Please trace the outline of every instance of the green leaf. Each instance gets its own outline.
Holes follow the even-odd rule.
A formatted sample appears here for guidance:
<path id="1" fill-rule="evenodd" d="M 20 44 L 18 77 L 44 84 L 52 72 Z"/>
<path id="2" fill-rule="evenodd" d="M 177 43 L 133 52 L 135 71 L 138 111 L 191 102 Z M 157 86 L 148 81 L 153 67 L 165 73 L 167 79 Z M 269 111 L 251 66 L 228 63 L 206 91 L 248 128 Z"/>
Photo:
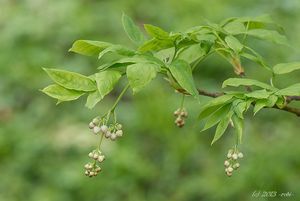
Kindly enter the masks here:
<path id="1" fill-rule="evenodd" d="M 129 85 L 130 85 L 132 89 L 134 94 L 141 90 L 143 88 L 148 84 L 150 83 L 150 81 L 156 77 L 157 71 L 159 71 L 159 66 L 155 64 L 149 63 L 136 63 L 138 64 L 133 64 L 128 66 L 127 69 L 127 76 L 129 81 Z"/>
<path id="2" fill-rule="evenodd" d="M 247 30 L 246 29 L 243 23 L 236 21 L 232 21 L 234 22 L 231 22 L 227 24 L 224 26 L 224 30 L 230 34 L 234 35 L 243 33 Z"/>
<path id="3" fill-rule="evenodd" d="M 215 106 L 204 108 L 200 111 L 198 118 L 198 120 L 201 120 L 206 118 L 213 113 L 222 107 L 221 105 L 215 105 Z"/>
<path id="4" fill-rule="evenodd" d="M 237 100 L 233 102 L 233 109 L 236 114 L 239 118 L 243 119 L 243 114 L 245 110 L 246 112 L 247 107 L 246 109 L 247 105 L 247 102 L 242 100 Z"/>
<path id="5" fill-rule="evenodd" d="M 268 40 L 275 43 L 285 45 L 289 45 L 288 42 L 287 38 L 283 35 L 279 34 L 277 31 L 261 29 L 253 29 L 248 31 L 244 33 L 246 34 L 255 37 L 265 40 Z"/>
<path id="6" fill-rule="evenodd" d="M 265 63 L 265 62 L 262 57 L 258 55 L 254 55 L 242 52 L 240 55 L 240 56 L 250 60 L 254 62 L 267 69 L 267 70 L 271 70 L 270 69 Z"/>
<path id="7" fill-rule="evenodd" d="M 206 53 L 201 47 L 199 44 L 195 44 L 197 45 L 188 46 L 187 48 L 181 49 L 183 50 L 179 52 L 177 58 L 183 60 L 187 61 L 190 64 L 197 60 L 205 55 L 206 55 Z"/>
<path id="8" fill-rule="evenodd" d="M 266 107 L 273 107 L 276 103 L 278 99 L 279 98 L 275 95 L 271 95 L 268 99 L 261 99 L 256 101 L 253 111 L 254 113 L 254 115 L 263 108 Z"/>
<path id="9" fill-rule="evenodd" d="M 237 87 L 242 86 L 255 86 L 260 87 L 265 89 L 274 90 L 275 88 L 270 85 L 264 83 L 256 80 L 251 79 L 239 78 L 230 78 L 226 80 L 225 80 L 222 85 L 222 88 L 229 86 Z"/>
<path id="10" fill-rule="evenodd" d="M 63 70 L 55 69 L 43 68 L 43 69 L 49 76 L 53 81 L 59 85 L 63 86 L 64 88 L 76 90 L 81 91 L 93 91 L 97 89 L 95 81 L 90 78 L 80 74 Z"/>
<path id="11" fill-rule="evenodd" d="M 171 40 L 161 40 L 154 38 L 152 39 L 147 41 L 138 48 L 139 52 L 144 53 L 150 51 L 156 51 L 173 47 L 174 46 L 174 42 Z"/>
<path id="12" fill-rule="evenodd" d="M 151 36 L 158 39 L 166 39 L 170 38 L 169 35 L 170 34 L 159 27 L 155 26 L 154 26 L 150 24 L 144 24 L 144 27 L 147 33 Z"/>
<path id="13" fill-rule="evenodd" d="M 203 130 L 202 128 L 201 132 L 206 130 L 214 126 L 215 125 L 223 119 L 226 114 L 230 111 L 231 106 L 232 105 L 228 104 L 223 106 L 217 110 L 211 115 L 210 115 L 205 124 Z"/>
<path id="14" fill-rule="evenodd" d="M 132 50 L 120 45 L 112 45 L 108 47 L 99 53 L 98 59 L 102 59 L 100 58 L 102 57 L 106 54 L 110 52 L 113 52 L 123 56 L 131 56 L 135 55 L 135 51 Z"/>
<path id="15" fill-rule="evenodd" d="M 128 66 L 128 65 L 136 63 L 146 63 L 146 62 L 155 64 L 163 66 L 164 64 L 162 61 L 155 57 L 150 55 L 136 55 L 132 57 L 130 57 L 122 58 L 118 60 L 114 61 L 113 62 L 104 64 L 98 67 L 98 69 L 105 70 L 109 68 L 115 68 Z"/>
<path id="16" fill-rule="evenodd" d="M 85 106 L 90 109 L 92 109 L 98 102 L 102 100 L 102 98 L 98 90 L 97 90 L 93 92 L 90 92 L 87 98 L 87 100 Z"/>
<path id="17" fill-rule="evenodd" d="M 141 31 L 138 26 L 136 26 L 132 19 L 124 13 L 123 14 L 122 19 L 123 27 L 130 40 L 136 44 L 138 45 L 142 44 L 144 40 L 144 36 L 142 32 Z"/>
<path id="18" fill-rule="evenodd" d="M 293 85 L 292 85 L 286 88 L 280 90 L 276 92 L 276 95 L 291 96 L 300 96 L 300 83 L 298 83 Z"/>
<path id="19" fill-rule="evenodd" d="M 278 64 L 273 67 L 273 72 L 276 74 L 282 74 L 289 73 L 293 71 L 298 70 L 300 69 L 300 62 L 294 62 L 290 63 L 284 63 Z"/>
<path id="20" fill-rule="evenodd" d="M 226 104 L 224 103 L 228 103 L 232 100 L 233 96 L 234 95 L 226 95 L 228 94 L 224 95 L 218 97 L 211 100 L 206 104 L 202 107 L 202 111 L 203 111 L 211 107 L 222 105 Z"/>
<path id="21" fill-rule="evenodd" d="M 121 77 L 121 73 L 118 71 L 108 70 L 106 71 L 105 71 L 98 73 L 95 74 L 95 78 L 97 85 L 98 90 L 101 98 L 102 98 L 106 95 L 111 92 L 115 85 Z"/>
<path id="22" fill-rule="evenodd" d="M 238 115 L 233 115 L 232 118 L 231 117 L 235 130 L 236 128 L 238 142 L 241 144 L 242 142 L 242 137 L 243 133 L 244 123 L 243 119 L 237 116 Z"/>
<path id="23" fill-rule="evenodd" d="M 233 36 L 229 35 L 231 36 L 226 36 L 225 39 L 225 41 L 227 44 L 234 52 L 239 53 L 243 48 L 243 46 L 238 39 Z"/>
<path id="24" fill-rule="evenodd" d="M 221 138 L 227 128 L 229 123 L 230 123 L 231 115 L 232 117 L 233 113 L 232 111 L 229 111 L 226 115 L 219 123 L 216 129 L 216 131 L 213 139 L 211 145 L 215 143 L 217 140 Z"/>
<path id="25" fill-rule="evenodd" d="M 51 97 L 59 100 L 59 102 L 68 101 L 76 100 L 77 99 L 81 96 L 85 94 L 85 92 L 73 90 L 67 89 L 59 85 L 55 84 L 48 86 L 42 90 L 41 91 Z"/>
<path id="26" fill-rule="evenodd" d="M 258 99 L 265 99 L 269 97 L 272 92 L 269 92 L 264 89 L 260 90 L 258 90 L 250 92 L 251 93 L 246 93 L 245 96 Z"/>
<path id="27" fill-rule="evenodd" d="M 111 45 L 110 43 L 98 41 L 86 40 L 78 40 L 74 42 L 72 46 L 69 50 L 69 51 L 84 55 L 89 56 L 97 55 L 102 51 Z"/>
<path id="28" fill-rule="evenodd" d="M 192 71 L 190 66 L 186 61 L 182 60 L 174 60 L 169 66 L 171 73 L 182 88 L 195 97 L 198 98 L 198 92 L 195 85 L 192 74 Z"/>

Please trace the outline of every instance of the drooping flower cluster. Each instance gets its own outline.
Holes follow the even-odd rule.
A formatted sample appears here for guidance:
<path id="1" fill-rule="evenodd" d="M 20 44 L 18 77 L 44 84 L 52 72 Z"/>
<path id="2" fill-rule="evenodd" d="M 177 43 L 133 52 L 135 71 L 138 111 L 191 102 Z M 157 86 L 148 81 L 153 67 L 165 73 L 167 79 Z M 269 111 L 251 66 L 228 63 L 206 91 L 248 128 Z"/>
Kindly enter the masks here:
<path id="1" fill-rule="evenodd" d="M 94 150 L 88 154 L 89 158 L 93 159 L 93 162 L 90 162 L 85 165 L 85 175 L 90 177 L 97 176 L 98 174 L 101 170 L 100 163 L 101 163 L 105 160 L 105 156 L 101 153 L 100 148 L 100 147 L 102 140 L 103 136 L 104 137 L 113 141 L 117 139 L 118 137 L 122 137 L 123 135 L 122 125 L 116 122 L 116 119 L 113 124 L 107 125 L 108 121 L 109 118 L 97 118 L 99 117 L 95 118 L 89 123 L 89 127 L 95 135 L 99 135 L 101 136 L 99 144 L 96 150 Z"/>
<path id="2" fill-rule="evenodd" d="M 95 135 L 100 134 L 104 134 L 104 135 L 107 139 L 111 139 L 113 141 L 117 139 L 118 137 L 122 137 L 123 135 L 122 125 L 118 123 L 110 124 L 109 126 L 105 125 L 105 122 L 101 119 L 94 118 L 92 122 L 90 122 L 89 127 L 89 128 L 93 130 L 93 132 Z M 102 123 L 103 123 L 101 126 L 99 125 Z"/>
<path id="3" fill-rule="evenodd" d="M 183 127 L 185 124 L 185 118 L 187 118 L 188 114 L 185 108 L 179 108 L 174 112 L 174 116 L 177 117 L 174 123 L 179 127 Z"/>
<path id="4" fill-rule="evenodd" d="M 102 154 L 100 150 L 94 150 L 88 154 L 89 157 L 95 161 L 85 164 L 85 175 L 90 177 L 97 176 L 100 171 L 101 171 L 101 167 L 98 165 L 96 164 L 98 163 L 100 164 L 101 163 L 105 160 L 105 156 Z"/>
<path id="5" fill-rule="evenodd" d="M 243 158 L 243 153 L 238 151 L 239 150 L 230 149 L 227 154 L 227 160 L 224 161 L 225 171 L 226 175 L 230 177 L 231 176 L 232 176 L 234 170 L 236 170 L 240 167 L 240 163 L 238 161 L 239 158 Z"/>

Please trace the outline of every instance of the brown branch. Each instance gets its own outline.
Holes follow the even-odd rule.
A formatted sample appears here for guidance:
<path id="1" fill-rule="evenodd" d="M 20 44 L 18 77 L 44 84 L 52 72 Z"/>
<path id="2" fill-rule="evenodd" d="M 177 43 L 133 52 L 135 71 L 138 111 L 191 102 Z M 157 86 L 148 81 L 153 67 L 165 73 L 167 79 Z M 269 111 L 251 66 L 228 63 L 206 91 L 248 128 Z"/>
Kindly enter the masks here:
<path id="1" fill-rule="evenodd" d="M 286 98 L 286 102 L 289 103 L 292 101 L 300 101 L 300 96 L 287 96 Z"/>
<path id="2" fill-rule="evenodd" d="M 272 108 L 285 111 L 291 113 L 292 113 L 300 117 L 300 109 L 288 106 L 282 107 L 284 108 L 279 108 L 278 106 L 274 105 Z M 199 94 L 200 95 L 215 98 L 223 95 L 226 93 L 214 92 L 209 92 L 205 90 L 199 89 L 197 89 Z M 183 94 L 190 95 L 190 94 L 183 89 L 177 89 L 178 92 Z M 296 96 L 291 96 L 293 97 L 295 97 L 291 99 L 294 100 L 300 100 L 300 97 Z M 291 97 L 290 95 L 289 97 Z"/>

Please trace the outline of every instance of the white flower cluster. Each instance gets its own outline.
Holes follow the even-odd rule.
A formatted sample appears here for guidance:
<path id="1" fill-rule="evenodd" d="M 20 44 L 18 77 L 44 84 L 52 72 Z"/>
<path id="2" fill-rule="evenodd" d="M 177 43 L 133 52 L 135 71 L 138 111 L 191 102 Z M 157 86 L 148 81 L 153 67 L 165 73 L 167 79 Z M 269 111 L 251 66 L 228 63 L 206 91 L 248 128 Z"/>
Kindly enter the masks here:
<path id="1" fill-rule="evenodd" d="M 98 133 L 102 134 L 107 138 L 111 139 L 113 141 L 117 139 L 118 137 L 122 137 L 123 135 L 122 125 L 118 123 L 112 124 L 109 126 L 105 125 L 101 125 L 100 127 L 100 123 L 104 121 L 102 121 L 96 118 L 94 118 L 92 122 L 89 123 L 89 128 L 93 130 L 93 133 L 97 135 Z"/>
<path id="2" fill-rule="evenodd" d="M 232 176 L 234 170 L 237 170 L 240 166 L 239 162 L 238 164 L 238 159 L 241 158 L 243 158 L 243 153 L 238 151 L 239 150 L 236 150 L 230 149 L 227 154 L 227 160 L 224 161 L 225 171 L 226 175 L 230 177 L 231 176 Z"/>
<path id="3" fill-rule="evenodd" d="M 174 116 L 176 116 L 177 117 L 174 123 L 179 127 L 183 127 L 185 124 L 185 118 L 187 118 L 188 114 L 186 110 L 184 109 L 186 108 L 179 108 L 174 112 Z"/>
<path id="4" fill-rule="evenodd" d="M 88 154 L 89 157 L 95 161 L 93 163 L 89 163 L 85 164 L 85 175 L 90 177 L 97 176 L 101 169 L 97 164 L 98 163 L 96 162 L 101 163 L 105 160 L 105 156 L 103 155 L 102 155 L 101 151 L 97 150 L 94 150 Z"/>

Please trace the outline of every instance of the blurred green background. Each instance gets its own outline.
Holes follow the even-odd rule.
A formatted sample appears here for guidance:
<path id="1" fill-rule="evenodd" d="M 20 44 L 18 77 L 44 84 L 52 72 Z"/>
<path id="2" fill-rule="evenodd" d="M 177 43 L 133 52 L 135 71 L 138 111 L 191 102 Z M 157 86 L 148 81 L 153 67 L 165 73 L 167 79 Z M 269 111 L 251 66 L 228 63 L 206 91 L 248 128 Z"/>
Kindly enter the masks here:
<path id="1" fill-rule="evenodd" d="M 210 143 L 213 136 L 213 129 L 200 134 L 200 124 L 195 120 L 201 105 L 189 98 L 185 105 L 190 114 L 186 126 L 181 129 L 174 127 L 173 111 L 180 106 L 180 97 L 160 78 L 134 97 L 128 92 L 117 109 L 119 121 L 124 125 L 125 136 L 116 142 L 104 142 L 103 151 L 107 157 L 101 174 L 91 179 L 84 176 L 83 165 L 89 160 L 87 155 L 95 146 L 95 136 L 91 134 L 87 126 L 89 121 L 96 115 L 105 113 L 116 97 L 121 88 L 117 89 L 92 111 L 84 107 L 84 99 L 55 106 L 55 101 L 38 91 L 51 82 L 40 67 L 54 67 L 66 69 L 86 74 L 94 73 L 99 63 L 96 58 L 90 58 L 68 53 L 68 49 L 76 39 L 91 39 L 131 45 L 122 29 L 121 18 L 123 10 L 140 24 L 148 23 L 160 26 L 169 31 L 178 31 L 204 23 L 206 19 L 216 22 L 228 17 L 239 16 L 253 16 L 269 14 L 284 27 L 294 49 L 252 40 L 249 45 L 255 48 L 272 64 L 300 60 L 300 0 L 251 0 L 246 1 L 234 0 L 188 0 L 184 1 L 172 0 L 154 0 L 150 1 L 130 0 L 123 1 L 109 0 L 0 0 L 0 201 L 93 201 L 98 200 L 113 201 L 117 200 L 144 201 L 185 201 L 284 200 L 300 200 L 300 157 L 299 118 L 291 114 L 274 110 L 262 110 L 254 119 L 250 113 L 247 118 L 244 142 L 240 149 L 245 156 L 241 163 L 241 168 L 230 178 L 225 177 L 223 163 L 228 149 L 232 147 L 234 140 L 233 133 L 230 129 L 220 141 L 211 148 Z M 196 77 L 197 85 L 213 90 L 219 90 L 223 80 L 234 75 L 230 66 L 218 57 L 212 56 L 199 66 Z M 249 78 L 254 77 L 263 81 L 268 81 L 268 74 L 261 68 L 252 63 L 244 61 Z M 278 86 L 285 86 L 289 83 L 299 82 L 299 72 L 276 80 Z M 277 191 L 278 196 L 274 198 L 252 197 L 253 191 Z M 284 198 L 278 195 L 286 192 L 292 193 L 291 197 Z M 202 98 L 202 104 L 208 99 Z"/>

